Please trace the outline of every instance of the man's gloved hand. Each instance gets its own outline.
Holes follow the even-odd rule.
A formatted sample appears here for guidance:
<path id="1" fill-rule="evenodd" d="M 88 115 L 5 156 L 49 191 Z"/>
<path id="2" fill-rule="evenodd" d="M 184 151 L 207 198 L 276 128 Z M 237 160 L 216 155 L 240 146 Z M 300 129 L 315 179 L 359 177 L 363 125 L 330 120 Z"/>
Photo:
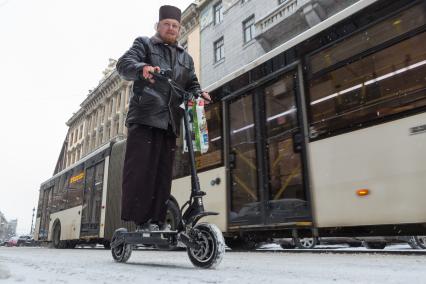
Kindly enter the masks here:
<path id="1" fill-rule="evenodd" d="M 147 80 L 151 83 L 153 84 L 156 81 L 153 78 L 153 74 L 152 76 L 151 72 L 160 72 L 160 67 L 156 66 L 155 67 L 148 65 L 147 65 L 143 67 L 142 73 L 142 77 Z"/>

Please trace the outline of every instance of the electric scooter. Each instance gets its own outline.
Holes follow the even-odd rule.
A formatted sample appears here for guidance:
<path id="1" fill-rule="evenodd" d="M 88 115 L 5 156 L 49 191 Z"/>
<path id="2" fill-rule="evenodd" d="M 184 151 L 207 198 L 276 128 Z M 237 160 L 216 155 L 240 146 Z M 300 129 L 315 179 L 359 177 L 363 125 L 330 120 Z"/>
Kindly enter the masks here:
<path id="1" fill-rule="evenodd" d="M 225 253 L 225 243 L 222 233 L 216 225 L 207 223 L 197 223 L 202 218 L 211 215 L 218 215 L 218 213 L 205 211 L 203 204 L 203 197 L 206 193 L 201 190 L 196 168 L 194 150 L 192 142 L 192 134 L 189 123 L 188 114 L 188 102 L 195 97 L 199 97 L 199 94 L 192 94 L 180 88 L 171 78 L 171 70 L 162 70 L 157 73 L 151 73 L 156 81 L 156 83 L 161 83 L 168 84 L 173 92 L 183 99 L 184 109 L 184 116 L 185 137 L 188 147 L 191 170 L 191 191 L 189 199 L 181 208 L 181 212 L 184 212 L 180 222 L 175 230 L 141 231 L 129 232 L 124 228 L 117 229 L 114 233 L 111 242 L 111 250 L 113 258 L 116 262 L 125 263 L 130 257 L 133 249 L 136 245 L 175 246 L 179 243 L 183 244 L 186 248 L 190 260 L 194 266 L 202 268 L 214 268 L 219 265 Z"/>

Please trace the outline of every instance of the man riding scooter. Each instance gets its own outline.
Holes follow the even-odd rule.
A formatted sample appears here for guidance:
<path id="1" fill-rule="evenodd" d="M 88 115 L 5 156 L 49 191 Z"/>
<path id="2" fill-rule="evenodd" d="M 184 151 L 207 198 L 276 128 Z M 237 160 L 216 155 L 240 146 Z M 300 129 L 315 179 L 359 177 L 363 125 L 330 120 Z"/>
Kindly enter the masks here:
<path id="1" fill-rule="evenodd" d="M 140 37 L 135 40 L 132 46 L 117 62 L 117 71 L 124 80 L 133 81 L 133 95 L 130 100 L 126 123 L 128 130 L 127 144 L 123 172 L 121 216 L 122 220 L 135 222 L 139 230 L 153 231 L 166 229 L 165 219 L 167 208 L 167 202 L 170 196 L 172 176 L 172 168 L 176 145 L 176 140 L 180 132 L 180 124 L 183 113 L 182 105 L 182 98 L 175 95 L 167 85 L 157 84 L 152 74 L 161 70 L 171 70 L 171 78 L 182 89 L 192 93 L 201 93 L 206 100 L 210 100 L 209 94 L 201 91 L 199 82 L 195 73 L 193 59 L 177 42 L 180 30 L 181 11 L 175 6 L 161 6 L 159 12 L 159 21 L 156 28 L 156 34 L 150 38 L 146 37 Z"/>

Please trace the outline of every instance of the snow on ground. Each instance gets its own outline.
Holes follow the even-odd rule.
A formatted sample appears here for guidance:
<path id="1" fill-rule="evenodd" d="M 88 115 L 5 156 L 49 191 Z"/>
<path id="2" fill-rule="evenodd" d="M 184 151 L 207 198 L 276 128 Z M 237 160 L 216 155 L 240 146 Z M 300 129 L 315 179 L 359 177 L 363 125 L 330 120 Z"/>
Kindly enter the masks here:
<path id="1" fill-rule="evenodd" d="M 426 283 L 426 258 L 422 255 L 386 255 L 374 254 L 293 253 L 289 251 L 247 252 L 237 252 L 227 251 L 222 262 L 216 270 L 205 270 L 194 268 L 190 262 L 185 251 L 169 252 L 163 252 L 151 250 L 135 250 L 127 264 L 115 263 L 112 258 L 109 250 L 88 248 L 69 250 L 58 250 L 45 248 L 11 247 L 0 247 L 0 283 L 139 283 L 258 283 L 369 283 Z"/>

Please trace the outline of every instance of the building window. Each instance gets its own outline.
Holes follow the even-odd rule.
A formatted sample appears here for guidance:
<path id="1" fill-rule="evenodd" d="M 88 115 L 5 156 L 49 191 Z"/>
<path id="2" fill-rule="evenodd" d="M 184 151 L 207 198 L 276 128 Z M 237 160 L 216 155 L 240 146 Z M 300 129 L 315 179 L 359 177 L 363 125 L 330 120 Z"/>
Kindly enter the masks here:
<path id="1" fill-rule="evenodd" d="M 80 134 L 79 139 L 83 138 L 82 137 L 83 129 L 83 125 L 81 125 L 80 128 Z"/>
<path id="2" fill-rule="evenodd" d="M 214 43 L 214 56 L 215 62 L 219 62 L 220 60 L 224 59 L 224 39 L 222 36 L 220 39 L 215 42 Z"/>
<path id="3" fill-rule="evenodd" d="M 222 22 L 223 20 L 223 7 L 222 2 L 218 2 L 218 3 L 214 5 L 214 24 L 218 24 Z"/>
<path id="4" fill-rule="evenodd" d="M 278 4 L 280 5 L 284 3 L 285 2 L 289 1 L 287 0 L 278 0 Z"/>
<path id="5" fill-rule="evenodd" d="M 255 22 L 254 15 L 251 16 L 243 22 L 243 27 L 244 43 L 246 43 L 250 41 L 254 38 L 255 34 Z"/>

